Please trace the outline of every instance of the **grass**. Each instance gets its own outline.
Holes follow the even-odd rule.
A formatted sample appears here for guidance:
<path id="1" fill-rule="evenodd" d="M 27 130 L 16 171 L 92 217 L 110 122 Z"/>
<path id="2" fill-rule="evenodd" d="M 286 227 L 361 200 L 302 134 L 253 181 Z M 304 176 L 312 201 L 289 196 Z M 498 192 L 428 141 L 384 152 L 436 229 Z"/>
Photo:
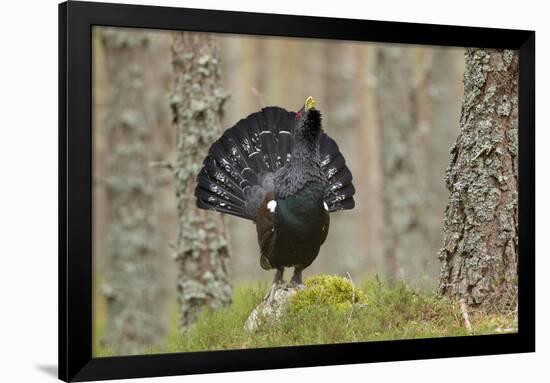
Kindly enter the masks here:
<path id="1" fill-rule="evenodd" d="M 465 327 L 458 304 L 432 294 L 409 288 L 403 282 L 390 286 L 375 279 L 356 287 L 356 293 L 361 295 L 361 301 L 366 303 L 352 305 L 345 309 L 321 303 L 307 306 L 307 310 L 295 310 L 289 309 L 280 321 L 270 326 L 264 326 L 254 333 L 250 333 L 244 330 L 243 325 L 250 312 L 260 303 L 267 289 L 266 285 L 247 285 L 237 286 L 234 290 L 233 304 L 228 308 L 215 311 L 206 309 L 195 324 L 191 326 L 185 334 L 180 334 L 177 328 L 177 311 L 175 307 L 171 316 L 171 330 L 167 336 L 166 345 L 160 352 L 180 352 L 251 348 L 372 341 L 469 335 Z M 474 335 L 489 334 L 517 330 L 517 321 L 515 315 L 489 314 L 471 310 L 470 319 Z M 94 355 L 101 356 L 113 355 L 114 349 L 105 348 L 98 342 L 94 342 L 95 347 Z M 95 327 L 100 332 L 101 326 Z"/>
<path id="2" fill-rule="evenodd" d="M 103 295 L 99 291 L 99 287 L 102 283 L 101 278 L 96 272 L 94 276 L 93 286 L 94 292 L 92 302 L 92 312 L 93 316 L 92 325 L 92 353 L 94 357 L 102 357 L 115 356 L 118 354 L 115 348 L 112 346 L 105 345 L 102 341 L 102 337 L 106 329 L 106 303 Z"/>

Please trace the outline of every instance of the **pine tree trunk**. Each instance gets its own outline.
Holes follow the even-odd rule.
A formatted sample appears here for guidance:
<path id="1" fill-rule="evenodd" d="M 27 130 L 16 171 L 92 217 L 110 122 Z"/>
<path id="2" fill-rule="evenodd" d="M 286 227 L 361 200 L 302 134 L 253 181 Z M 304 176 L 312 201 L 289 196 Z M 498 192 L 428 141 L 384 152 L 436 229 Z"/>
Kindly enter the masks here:
<path id="1" fill-rule="evenodd" d="M 257 40 L 252 38 L 246 39 L 236 35 L 226 35 L 217 39 L 220 49 L 220 54 L 223 58 L 220 69 L 223 74 L 221 85 L 226 89 L 231 89 L 231 96 L 224 105 L 223 127 L 227 128 L 232 126 L 242 118 L 258 110 L 265 105 L 263 95 L 258 86 L 263 60 L 261 45 Z M 258 273 L 258 262 L 251 262 L 250 259 L 257 259 L 257 235 L 255 230 L 251 230 L 250 222 L 234 216 L 225 215 L 225 224 L 230 238 L 238 238 L 238 241 L 230 241 L 230 247 L 233 254 L 240 255 L 231 259 L 232 278 L 236 281 Z"/>
<path id="2" fill-rule="evenodd" d="M 359 162 L 358 155 L 356 129 L 359 123 L 361 109 L 357 108 L 357 102 L 355 90 L 358 80 L 355 75 L 356 51 L 350 44 L 339 42 L 325 43 L 324 71 L 324 92 L 325 104 L 319 103 L 319 107 L 323 115 L 323 128 L 326 133 L 336 140 L 341 152 L 345 154 L 346 163 L 355 177 L 359 174 L 359 167 L 363 165 Z M 360 269 L 364 269 L 365 258 L 357 255 L 357 238 L 363 237 L 358 214 L 354 212 L 349 212 L 345 214 L 330 214 L 331 225 L 327 240 L 321 248 L 321 253 L 315 263 L 328 266 L 339 274 L 344 274 Z M 338 237 L 339 241 L 330 240 Z M 315 68 L 310 69 L 315 73 Z M 312 62 L 317 66 L 317 62 Z"/>
<path id="3" fill-rule="evenodd" d="M 487 310 L 514 310 L 517 303 L 517 169 L 518 56 L 516 51 L 502 50 L 466 49 L 466 67 L 464 77 L 464 97 L 460 122 L 460 133 L 455 145 L 451 149 L 450 164 L 445 178 L 450 194 L 446 212 L 444 246 L 439 255 L 441 261 L 440 292 L 448 296 L 465 299 L 469 305 L 482 307 Z"/>
<path id="4" fill-rule="evenodd" d="M 419 105 L 420 90 L 415 72 L 415 49 L 408 47 L 381 47 L 379 51 L 377 69 L 378 112 L 380 121 L 381 137 L 383 208 L 384 223 L 383 228 L 384 254 L 386 261 L 388 278 L 416 280 L 425 272 L 425 263 L 418 258 L 423 258 L 429 238 L 430 231 L 424 216 L 430 212 L 427 194 L 428 184 L 426 170 L 428 165 L 426 156 L 426 125 L 421 123 Z"/>
<path id="5" fill-rule="evenodd" d="M 204 307 L 217 308 L 222 307 L 231 303 L 231 287 L 228 281 L 227 265 L 230 254 L 223 214 L 197 209 L 194 193 L 196 177 L 211 144 L 222 135 L 221 119 L 223 112 L 223 105 L 228 95 L 220 86 L 220 62 L 219 47 L 211 34 L 180 32 L 174 34 L 172 49 L 172 59 L 175 81 L 171 103 L 177 134 L 177 158 L 175 168 L 176 195 L 178 200 L 178 210 L 179 222 L 175 253 L 175 257 L 178 267 L 178 297 L 181 329 L 183 330 L 197 319 L 197 315 Z"/>
<path id="6" fill-rule="evenodd" d="M 354 209 L 361 209 L 359 226 L 361 227 L 360 240 L 363 241 L 362 248 L 366 251 L 364 265 L 367 270 L 380 270 L 384 267 L 381 235 L 383 224 L 381 200 L 382 196 L 381 181 L 381 162 L 380 133 L 377 100 L 376 81 L 373 72 L 377 66 L 378 47 L 374 45 L 367 45 L 361 44 L 356 46 L 356 60 L 355 69 L 357 110 L 361 111 L 361 116 L 357 120 L 356 151 L 358 155 L 359 171 L 353 174 L 356 189 L 368 191 L 362 195 L 363 203 L 357 205 Z"/>
<path id="7" fill-rule="evenodd" d="M 430 252 L 433 247 L 435 254 L 441 247 L 441 239 L 443 235 L 443 223 L 446 205 L 448 200 L 448 191 L 443 180 L 448 163 L 449 149 L 456 140 L 459 132 L 459 123 L 463 93 L 462 79 L 464 72 L 464 49 L 451 48 L 445 47 L 433 51 L 433 62 L 430 72 L 431 84 L 429 94 L 429 101 L 432 105 L 432 109 L 430 137 L 432 142 L 430 146 L 430 160 L 428 166 L 435 182 L 431 185 L 435 192 L 430 198 L 432 204 L 437 207 L 437 213 L 429 217 L 432 229 Z M 436 287 L 438 282 L 439 268 L 439 262 L 431 253 L 430 258 L 433 263 L 433 272 L 429 275 L 434 282 L 432 287 Z"/>
<path id="8" fill-rule="evenodd" d="M 107 201 L 107 219 L 106 258 L 102 290 L 107 299 L 107 327 L 103 341 L 114 347 L 120 355 L 141 353 L 159 344 L 164 332 L 164 292 L 162 288 L 160 271 L 161 257 L 158 234 L 157 209 L 155 202 L 156 182 L 154 173 L 150 166 L 152 152 L 149 148 L 154 123 L 151 117 L 156 112 L 148 90 L 151 85 L 145 73 L 149 67 L 147 59 L 151 43 L 145 32 L 116 29 L 105 29 L 101 36 L 105 53 L 107 73 L 109 84 L 105 126 L 107 139 L 105 184 Z"/>

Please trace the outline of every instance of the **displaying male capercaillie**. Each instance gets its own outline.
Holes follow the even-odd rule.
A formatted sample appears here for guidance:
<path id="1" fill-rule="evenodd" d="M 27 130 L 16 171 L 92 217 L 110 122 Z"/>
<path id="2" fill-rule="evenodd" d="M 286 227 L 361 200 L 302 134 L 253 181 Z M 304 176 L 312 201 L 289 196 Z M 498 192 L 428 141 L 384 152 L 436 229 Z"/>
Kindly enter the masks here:
<path id="1" fill-rule="evenodd" d="M 234 126 L 226 131 L 211 147 L 198 176 L 195 193 L 198 207 L 238 216 L 255 222 L 261 251 L 260 264 L 263 269 L 276 269 L 273 287 L 282 281 L 284 267 L 295 267 L 291 283 L 302 284 L 301 274 L 315 259 L 328 234 L 330 212 L 354 207 L 352 176 L 336 143 L 322 130 L 321 113 L 316 109 L 313 98 L 309 97 L 302 108 L 296 113 L 277 107 L 267 107 L 241 120 Z"/>

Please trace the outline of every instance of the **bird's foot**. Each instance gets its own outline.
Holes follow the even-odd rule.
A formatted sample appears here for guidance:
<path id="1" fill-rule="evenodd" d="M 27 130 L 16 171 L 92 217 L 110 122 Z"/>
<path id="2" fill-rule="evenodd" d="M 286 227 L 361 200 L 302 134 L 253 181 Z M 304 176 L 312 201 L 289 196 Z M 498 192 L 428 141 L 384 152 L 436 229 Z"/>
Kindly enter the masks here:
<path id="1" fill-rule="evenodd" d="M 300 269 L 296 269 L 295 268 L 294 273 L 290 281 L 290 285 L 297 287 L 303 286 L 302 277 L 302 270 Z"/>
<path id="2" fill-rule="evenodd" d="M 276 272 L 273 281 L 272 285 L 268 293 L 264 298 L 264 300 L 266 300 L 268 304 L 271 304 L 274 298 L 276 290 L 279 289 L 277 288 L 285 282 L 283 280 L 284 268 L 278 268 Z"/>
<path id="3" fill-rule="evenodd" d="M 273 283 L 270 289 L 267 294 L 264 298 L 268 305 L 271 305 L 274 299 L 276 290 L 278 289 L 281 284 L 282 283 L 276 282 L 278 283 Z"/>

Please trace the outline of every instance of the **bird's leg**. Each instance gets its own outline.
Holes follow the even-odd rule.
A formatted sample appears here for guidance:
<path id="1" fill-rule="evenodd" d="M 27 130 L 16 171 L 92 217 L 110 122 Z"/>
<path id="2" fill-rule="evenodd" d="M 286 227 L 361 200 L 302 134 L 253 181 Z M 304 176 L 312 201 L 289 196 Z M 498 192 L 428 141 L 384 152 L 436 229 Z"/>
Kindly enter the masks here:
<path id="1" fill-rule="evenodd" d="M 274 297 L 275 293 L 275 292 L 280 284 L 283 283 L 283 278 L 284 268 L 278 268 L 275 274 L 272 285 L 268 293 L 264 299 L 267 299 L 268 303 L 271 303 Z"/>
<path id="2" fill-rule="evenodd" d="M 302 279 L 302 270 L 304 269 L 297 267 L 295 267 L 293 275 L 291 279 L 290 283 L 294 285 L 299 286 L 303 284 Z"/>
<path id="3" fill-rule="evenodd" d="M 275 274 L 273 281 L 273 285 L 281 284 L 283 281 L 284 268 L 278 268 Z"/>

